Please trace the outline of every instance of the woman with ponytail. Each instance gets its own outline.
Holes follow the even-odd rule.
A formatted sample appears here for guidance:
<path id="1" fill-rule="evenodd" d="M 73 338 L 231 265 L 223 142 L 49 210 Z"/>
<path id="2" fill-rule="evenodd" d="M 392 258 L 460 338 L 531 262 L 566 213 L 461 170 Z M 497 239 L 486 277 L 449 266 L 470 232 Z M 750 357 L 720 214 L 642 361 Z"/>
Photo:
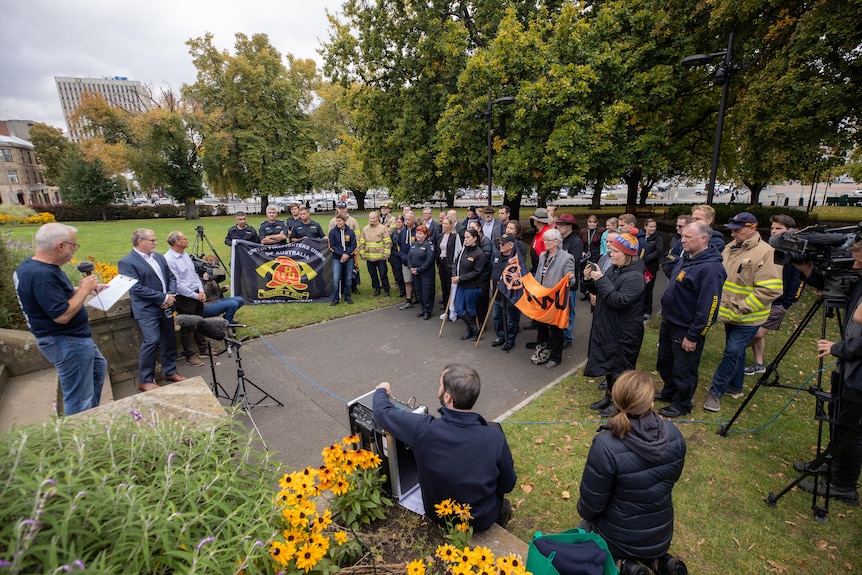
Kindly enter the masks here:
<path id="1" fill-rule="evenodd" d="M 588 455 L 580 487 L 580 497 L 577 508 L 584 520 L 579 527 L 596 532 L 604 538 L 614 559 L 633 567 L 643 564 L 660 573 L 686 573 L 684 563 L 668 554 L 673 533 L 674 516 L 671 492 L 683 469 L 686 449 L 684 437 L 671 421 L 660 418 L 653 410 L 655 383 L 650 375 L 631 369 L 621 374 L 613 387 L 613 400 L 618 410 L 599 431 L 594 439 Z"/>

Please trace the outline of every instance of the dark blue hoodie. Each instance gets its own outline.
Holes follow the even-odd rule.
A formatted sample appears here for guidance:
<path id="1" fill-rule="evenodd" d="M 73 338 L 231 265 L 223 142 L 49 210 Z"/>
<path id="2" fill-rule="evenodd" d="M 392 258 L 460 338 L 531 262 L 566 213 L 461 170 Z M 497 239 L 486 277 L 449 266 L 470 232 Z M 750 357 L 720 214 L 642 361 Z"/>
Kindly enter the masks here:
<path id="1" fill-rule="evenodd" d="M 712 246 L 692 258 L 686 253 L 674 266 L 669 279 L 669 284 L 662 297 L 662 319 L 674 325 L 688 328 L 687 339 L 697 343 L 702 342 L 708 329 L 716 320 L 721 298 L 722 288 L 727 275 L 724 267 L 721 253 Z"/>

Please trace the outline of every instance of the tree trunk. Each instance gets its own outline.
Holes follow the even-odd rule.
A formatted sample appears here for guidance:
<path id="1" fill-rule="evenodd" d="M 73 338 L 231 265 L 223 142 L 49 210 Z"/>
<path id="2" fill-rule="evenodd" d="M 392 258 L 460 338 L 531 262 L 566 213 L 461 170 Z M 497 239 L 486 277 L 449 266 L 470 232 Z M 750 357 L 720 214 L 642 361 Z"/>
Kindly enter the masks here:
<path id="1" fill-rule="evenodd" d="M 185 220 L 198 220 L 200 217 L 198 213 L 197 206 L 194 200 L 190 200 L 185 203 Z"/>

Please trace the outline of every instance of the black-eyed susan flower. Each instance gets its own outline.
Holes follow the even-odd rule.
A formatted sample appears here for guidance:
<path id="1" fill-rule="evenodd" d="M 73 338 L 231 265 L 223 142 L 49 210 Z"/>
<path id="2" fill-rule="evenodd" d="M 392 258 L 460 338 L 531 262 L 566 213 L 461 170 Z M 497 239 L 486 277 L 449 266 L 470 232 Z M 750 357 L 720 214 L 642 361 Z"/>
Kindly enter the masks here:
<path id="1" fill-rule="evenodd" d="M 438 558 L 445 562 L 450 563 L 456 561 L 457 554 L 457 550 L 450 544 L 445 544 L 437 547 L 435 554 Z"/>
<path id="2" fill-rule="evenodd" d="M 338 545 L 344 545 L 349 539 L 347 533 L 343 531 L 337 531 L 333 536 L 335 540 Z"/>
<path id="3" fill-rule="evenodd" d="M 298 549 L 295 557 L 296 561 L 296 565 L 298 569 L 302 569 L 307 573 L 316 565 L 323 556 L 325 552 L 318 547 L 309 543 L 307 543 Z"/>
<path id="4" fill-rule="evenodd" d="M 453 514 L 454 509 L 453 502 L 451 499 L 447 499 L 435 505 L 435 511 L 438 517 L 445 517 Z"/>
<path id="5" fill-rule="evenodd" d="M 424 562 L 420 559 L 416 559 L 407 564 L 406 571 L 407 569 L 407 575 L 424 575 L 426 570 L 426 566 Z"/>

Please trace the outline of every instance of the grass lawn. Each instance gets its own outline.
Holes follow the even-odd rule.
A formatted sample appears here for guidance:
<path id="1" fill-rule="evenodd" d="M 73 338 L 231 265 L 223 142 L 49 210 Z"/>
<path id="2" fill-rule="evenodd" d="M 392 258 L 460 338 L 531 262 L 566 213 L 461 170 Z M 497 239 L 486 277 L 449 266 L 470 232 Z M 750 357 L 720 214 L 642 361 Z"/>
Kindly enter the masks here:
<path id="1" fill-rule="evenodd" d="M 684 558 L 691 573 L 706 575 L 761 573 L 824 574 L 858 572 L 862 567 L 862 547 L 858 544 L 862 528 L 862 510 L 831 499 L 827 524 L 821 524 L 812 517 L 812 496 L 797 489 L 783 496 L 774 509 L 763 502 L 768 492 L 777 493 L 796 476 L 791 462 L 814 457 L 817 440 L 814 397 L 806 391 L 818 366 L 813 342 L 819 338 L 820 318 L 818 314 L 778 367 L 782 384 L 804 388 L 802 392 L 762 386 L 724 438 L 715 432 L 733 416 L 743 399 L 722 398 L 721 413 L 708 413 L 701 409 L 714 370 L 723 349 L 723 329 L 717 325 L 709 335 L 702 361 L 694 413 L 678 424 L 687 441 L 688 448 L 684 472 L 674 491 L 676 522 L 671 552 Z M 527 541 L 535 531 L 556 532 L 573 527 L 579 520 L 576 508 L 584 462 L 599 422 L 587 406 L 600 397 L 597 380 L 575 373 L 509 418 L 504 427 L 515 459 L 519 480 L 512 497 L 516 511 L 508 529 Z M 767 336 L 766 360 L 773 358 L 814 300 L 812 292 L 789 311 L 781 331 Z M 648 322 L 638 366 L 651 374 L 661 386 L 655 367 L 659 322 L 655 320 Z M 756 384 L 756 376 L 747 376 L 746 393 Z M 839 339 L 834 321 L 830 320 L 831 339 Z M 828 390 L 830 369 L 825 370 L 823 384 Z"/>

